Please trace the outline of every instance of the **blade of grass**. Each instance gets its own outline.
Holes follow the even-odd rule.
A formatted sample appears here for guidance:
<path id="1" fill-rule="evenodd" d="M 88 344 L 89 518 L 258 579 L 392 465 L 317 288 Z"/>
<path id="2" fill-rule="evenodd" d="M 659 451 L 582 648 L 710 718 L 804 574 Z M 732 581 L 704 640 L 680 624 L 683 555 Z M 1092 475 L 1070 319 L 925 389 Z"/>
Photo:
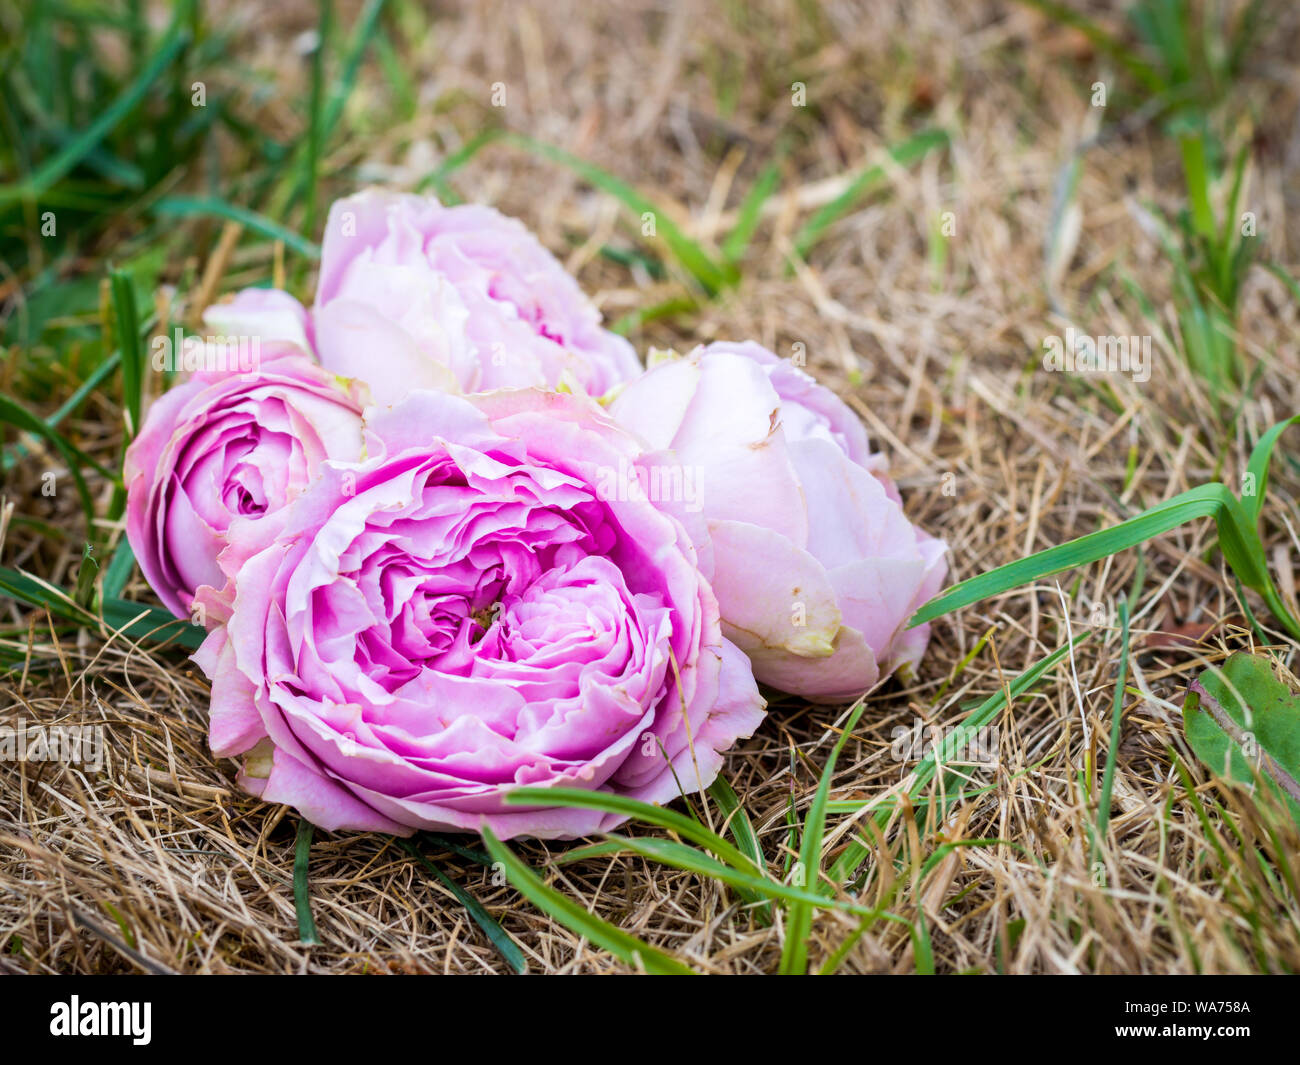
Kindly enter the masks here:
<path id="1" fill-rule="evenodd" d="M 588 912 L 575 902 L 549 887 L 485 826 L 481 829 L 484 842 L 494 861 L 500 862 L 507 877 L 515 888 L 541 910 L 574 932 L 613 954 L 630 966 L 650 973 L 689 975 L 694 972 L 685 964 Z"/>
<path id="2" fill-rule="evenodd" d="M 751 875 L 765 876 L 762 862 L 756 862 L 698 821 L 672 810 L 615 794 L 574 788 L 522 787 L 511 790 L 506 796 L 506 803 L 518 805 L 563 806 L 600 810 L 639 820 L 676 833 L 706 848 L 728 864 Z"/>
<path id="3" fill-rule="evenodd" d="M 1105 845 L 1108 829 L 1115 767 L 1118 757 L 1122 718 L 1123 698 L 1127 675 L 1130 639 L 1129 634 L 1129 606 L 1127 598 L 1121 598 L 1118 607 L 1121 630 L 1121 655 L 1113 698 L 1112 717 L 1106 766 L 1103 774 L 1097 818 L 1096 833 L 1093 843 L 1093 862 L 1096 862 L 1098 849 Z"/>
<path id="4" fill-rule="evenodd" d="M 772 160 L 762 171 L 747 194 L 738 213 L 736 224 L 724 240 L 721 250 L 725 260 L 736 264 L 741 260 L 760 221 L 762 207 L 775 190 L 780 174 L 779 164 Z"/>
<path id="5" fill-rule="evenodd" d="M 617 199 L 638 216 L 653 214 L 656 234 L 661 236 L 678 262 L 709 295 L 714 295 L 735 281 L 737 274 L 731 265 L 718 265 L 697 242 L 690 239 L 681 231 L 668 215 L 626 183 L 603 169 L 554 146 L 517 133 L 507 133 L 502 136 L 507 142 L 522 147 L 543 158 L 564 165 L 595 187 Z"/>
<path id="6" fill-rule="evenodd" d="M 793 243 L 795 254 L 800 258 L 805 258 L 829 227 L 852 209 L 871 188 L 887 175 L 885 164 L 874 164 L 863 169 L 844 191 L 817 211 L 809 221 L 796 233 Z M 917 161 L 930 151 L 949 143 L 948 133 L 941 129 L 929 129 L 921 132 L 887 151 L 895 165 L 906 167 Z"/>
<path id="7" fill-rule="evenodd" d="M 73 479 L 87 525 L 88 533 L 94 529 L 94 504 L 81 470 L 79 452 L 54 428 L 41 419 L 30 413 L 7 396 L 0 396 L 0 422 L 7 422 L 17 428 L 43 438 L 53 446 L 64 460 Z"/>
<path id="8" fill-rule="evenodd" d="M 140 426 L 144 353 L 132 277 L 124 271 L 114 270 L 110 275 L 110 281 L 114 311 L 117 346 L 120 353 L 126 426 L 123 446 L 135 436 Z"/>
<path id="9" fill-rule="evenodd" d="M 759 840 L 748 815 L 735 791 L 724 777 L 719 775 L 707 791 L 717 804 L 724 818 L 724 827 L 729 829 L 741 852 L 760 870 L 766 871 L 766 863 Z M 756 917 L 765 924 L 771 919 L 771 907 L 765 904 L 754 912 Z"/>
<path id="10" fill-rule="evenodd" d="M 102 585 L 102 594 L 106 600 L 118 597 L 132 573 L 135 559 L 129 542 L 124 536 L 119 543 L 108 566 L 105 570 Z"/>
<path id="11" fill-rule="evenodd" d="M 998 691 L 968 713 L 956 727 L 946 730 L 940 743 L 918 763 L 911 775 L 907 794 L 913 798 L 919 797 L 937 771 L 939 764 L 952 761 L 976 731 L 992 721 L 1004 709 L 1009 711 L 1011 701 L 1028 689 L 1069 654 L 1071 650 L 1092 635 L 1085 631 L 1023 672 L 1003 690 Z M 836 883 L 848 883 L 856 875 L 858 868 L 870 853 L 865 845 L 855 840 L 849 844 L 833 864 L 829 873 L 830 880 Z M 877 823 L 886 824 L 894 809 L 890 806 L 877 814 Z"/>
<path id="12" fill-rule="evenodd" d="M 312 56 L 308 135 L 303 170 L 303 182 L 306 186 L 304 217 L 302 227 L 303 234 L 309 241 L 315 230 L 319 185 L 319 168 L 324 136 L 324 67 L 333 18 L 333 0 L 319 0 L 316 48 Z"/>
<path id="13" fill-rule="evenodd" d="M 70 171 L 90 152 L 151 92 L 154 84 L 190 41 L 190 33 L 185 24 L 194 0 L 180 0 L 175 9 L 171 23 L 158 48 L 132 83 L 83 131 L 54 156 L 40 166 L 19 184 L 0 188 L 0 205 L 19 200 L 34 200 Z"/>
<path id="14" fill-rule="evenodd" d="M 93 603 L 95 591 L 95 580 L 99 571 L 99 565 L 94 556 L 92 543 L 86 542 L 83 547 L 82 559 L 77 571 L 74 598 L 76 603 L 84 609 L 90 610 Z"/>
<path id="15" fill-rule="evenodd" d="M 481 904 L 434 863 L 420 852 L 413 842 L 398 838 L 398 843 L 421 865 L 441 882 L 464 907 L 498 952 L 518 975 L 527 971 L 527 961 L 520 947 Z"/>
<path id="16" fill-rule="evenodd" d="M 1259 539 L 1240 502 L 1223 484 L 1213 483 L 1196 487 L 1115 526 L 1095 532 L 957 583 L 927 603 L 911 618 L 910 628 L 988 597 L 1045 577 L 1096 561 L 1139 544 L 1197 518 L 1213 517 L 1219 529 L 1220 547 L 1231 568 L 1246 586 L 1267 596 L 1265 588 L 1271 585 Z M 1286 614 L 1278 617 L 1286 623 Z"/>
<path id="17" fill-rule="evenodd" d="M 214 197 L 196 198 L 176 196 L 164 198 L 153 205 L 152 210 L 155 214 L 185 217 L 200 216 L 215 216 L 238 222 L 248 229 L 272 240 L 281 241 L 288 247 L 307 258 L 315 260 L 320 258 L 320 246 L 305 238 L 300 234 L 254 211 Z"/>
<path id="18" fill-rule="evenodd" d="M 298 820 L 293 871 L 295 907 L 299 929 L 299 945 L 319 945 L 320 941 L 311 909 L 308 879 L 309 856 L 313 833 L 313 825 L 305 819 Z"/>
<path id="19" fill-rule="evenodd" d="M 826 806 L 837 759 L 866 707 L 866 700 L 860 700 L 849 716 L 824 766 L 813 801 L 804 819 L 799 856 L 799 862 L 805 877 L 804 883 L 816 887 L 820 884 L 821 866 L 821 852 L 826 820 Z M 789 907 L 779 972 L 784 975 L 805 975 L 808 969 L 807 940 L 811 932 L 813 907 L 805 902 L 794 902 Z"/>

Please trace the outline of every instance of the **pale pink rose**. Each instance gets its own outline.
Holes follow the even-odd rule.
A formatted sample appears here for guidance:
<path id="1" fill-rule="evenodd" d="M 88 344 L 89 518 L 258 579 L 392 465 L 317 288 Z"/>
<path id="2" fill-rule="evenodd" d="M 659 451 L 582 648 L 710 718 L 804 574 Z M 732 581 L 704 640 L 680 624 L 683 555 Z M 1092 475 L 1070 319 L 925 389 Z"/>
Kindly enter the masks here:
<path id="1" fill-rule="evenodd" d="M 320 275 L 313 316 L 315 342 L 322 364 L 338 373 L 368 381 L 377 404 L 393 404 L 418 387 L 469 392 L 506 388 L 569 386 L 599 396 L 639 373 L 641 367 L 629 342 L 601 327 L 601 316 L 571 276 L 520 222 L 480 205 L 444 207 L 436 199 L 371 189 L 333 203 L 326 225 Z"/>
<path id="2" fill-rule="evenodd" d="M 474 831 L 487 824 L 500 837 L 571 838 L 610 828 L 623 818 L 581 808 L 507 806 L 506 795 L 521 785 L 579 787 L 661 803 L 711 784 L 730 745 L 758 727 L 764 708 L 746 658 L 722 635 L 702 520 L 680 504 L 651 502 L 628 474 L 672 458 L 649 454 L 587 397 L 523 389 L 468 397 L 429 391 L 368 414 L 365 461 L 324 464 L 318 479 L 290 505 L 280 529 L 243 522 L 221 565 L 234 582 L 233 615 L 212 632 L 195 659 L 212 680 L 211 744 L 215 754 L 245 758 L 240 783 L 268 801 L 289 804 L 320 828 L 409 832 L 420 828 Z"/>
<path id="3" fill-rule="evenodd" d="M 140 432 L 128 450 L 123 470 L 128 496 L 126 526 L 128 538 L 144 576 L 166 606 L 179 617 L 189 617 L 195 594 L 206 585 L 220 590 L 226 579 L 217 563 L 233 522 L 275 522 L 282 508 L 316 478 L 326 459 L 357 459 L 361 444 L 361 394 L 288 343 L 262 343 L 255 371 L 199 371 L 160 397 L 149 409 Z"/>
<path id="4" fill-rule="evenodd" d="M 916 664 L 928 643 L 929 626 L 904 629 L 913 612 L 941 588 L 946 571 L 945 545 L 908 522 L 879 456 L 871 454 L 859 420 L 833 393 L 759 345 L 717 343 L 657 364 L 620 392 L 610 405 L 610 414 L 654 448 L 673 448 L 707 520 L 715 563 L 713 584 L 722 612 L 724 633 L 749 655 L 759 681 L 815 701 L 837 702 L 856 698 L 900 666 Z"/>

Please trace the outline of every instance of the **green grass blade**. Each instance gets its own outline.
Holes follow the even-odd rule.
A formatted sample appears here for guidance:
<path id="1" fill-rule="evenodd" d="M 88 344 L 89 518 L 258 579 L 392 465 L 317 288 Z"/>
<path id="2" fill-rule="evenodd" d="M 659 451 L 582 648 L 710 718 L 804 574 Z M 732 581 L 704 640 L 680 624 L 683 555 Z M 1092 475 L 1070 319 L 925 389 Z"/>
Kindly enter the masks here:
<path id="1" fill-rule="evenodd" d="M 157 215 L 186 217 L 201 216 L 215 216 L 238 222 L 246 228 L 272 240 L 281 241 L 288 247 L 304 257 L 315 260 L 320 258 L 320 246 L 307 239 L 300 234 L 254 211 L 215 197 L 199 198 L 177 196 L 164 198 L 153 205 L 152 210 Z"/>
<path id="2" fill-rule="evenodd" d="M 124 535 L 120 541 L 107 568 L 105 569 L 102 586 L 102 594 L 105 599 L 117 598 L 125 586 L 134 568 L 135 558 L 129 542 Z"/>
<path id="3" fill-rule="evenodd" d="M 565 166 L 595 187 L 614 197 L 639 216 L 649 213 L 654 216 L 656 234 L 662 238 L 678 262 L 707 293 L 714 295 L 733 282 L 736 276 L 733 267 L 718 265 L 698 243 L 688 238 L 666 214 L 625 182 L 601 168 L 554 146 L 520 134 L 509 133 L 504 135 L 505 141 L 524 148 L 541 157 Z"/>
<path id="4" fill-rule="evenodd" d="M 829 203 L 820 208 L 796 234 L 793 243 L 795 254 L 804 259 L 830 226 L 852 210 L 871 188 L 885 178 L 887 171 L 884 164 L 874 164 L 863 169 L 844 191 Z M 945 146 L 949 143 L 949 134 L 943 129 L 930 129 L 917 134 L 889 150 L 889 154 L 896 165 L 906 167 L 917 161 L 933 149 Z"/>
<path id="5" fill-rule="evenodd" d="M 77 571 L 74 597 L 76 604 L 89 611 L 93 605 L 95 590 L 95 581 L 99 571 L 99 565 L 94 556 L 92 543 L 85 542 L 80 565 Z"/>
<path id="6" fill-rule="evenodd" d="M 910 628 L 989 597 L 1057 573 L 1093 562 L 1134 546 L 1197 518 L 1208 517 L 1219 518 L 1227 508 L 1241 509 L 1225 485 L 1215 483 L 1198 486 L 1117 525 L 1073 540 L 960 582 L 925 604 L 911 619 Z"/>
<path id="7" fill-rule="evenodd" d="M 153 89 L 154 84 L 188 44 L 191 37 L 185 23 L 193 0 L 183 0 L 177 7 L 170 26 L 158 48 L 132 83 L 84 130 L 19 184 L 0 188 L 0 204 L 26 199 L 35 199 L 82 161 Z"/>
<path id="8" fill-rule="evenodd" d="M 304 214 L 302 228 L 304 236 L 309 240 L 314 232 L 319 191 L 319 168 L 325 134 L 324 125 L 324 66 L 333 19 L 333 0 L 319 0 L 316 47 L 312 56 L 310 84 L 309 123 L 302 182 L 306 186 Z"/>
<path id="9" fill-rule="evenodd" d="M 109 275 L 114 309 L 118 349 L 121 354 L 121 364 L 126 425 L 124 444 L 130 441 L 140 429 L 144 351 L 132 278 L 125 271 L 115 270 Z"/>
<path id="10" fill-rule="evenodd" d="M 816 889 L 820 883 L 821 855 L 826 819 L 826 807 L 829 795 L 830 785 L 838 758 L 866 707 L 866 700 L 861 700 L 849 716 L 824 766 L 813 801 L 805 818 L 802 831 L 799 861 L 805 875 L 805 883 Z M 807 940 L 811 932 L 813 907 L 805 902 L 794 902 L 789 908 L 780 966 L 781 974 L 805 975 L 808 968 Z"/>
<path id="11" fill-rule="evenodd" d="M 105 595 L 101 604 L 101 617 L 78 605 L 64 590 L 20 570 L 0 566 L 0 593 L 28 606 L 47 610 L 53 615 L 91 629 L 102 635 L 104 626 L 135 640 L 150 638 L 158 642 L 169 641 L 190 650 L 196 650 L 204 638 L 203 631 L 186 620 L 178 619 L 162 608 L 119 599 Z"/>
<path id="12" fill-rule="evenodd" d="M 485 826 L 481 829 L 484 843 L 495 861 L 500 862 L 507 877 L 515 888 L 541 910 L 577 934 L 611 953 L 630 966 L 655 974 L 691 975 L 693 971 L 685 964 L 588 912 L 584 908 L 547 885 Z"/>
<path id="13" fill-rule="evenodd" d="M 319 945 L 320 941 L 312 913 L 310 899 L 308 879 L 309 856 L 313 833 L 313 825 L 304 818 L 298 821 L 293 872 L 295 906 L 299 930 L 299 944 L 304 945 Z"/>
<path id="14" fill-rule="evenodd" d="M 1243 490 L 1241 501 L 1248 518 L 1253 526 L 1257 527 L 1267 488 L 1272 455 L 1279 438 L 1290 427 L 1300 422 L 1300 415 L 1295 415 L 1276 424 L 1263 434 L 1252 451 L 1247 464 L 1249 480 Z"/>
<path id="15" fill-rule="evenodd" d="M 1042 12 L 1061 24 L 1069 26 L 1081 32 L 1098 51 L 1110 56 L 1123 65 L 1149 92 L 1158 93 L 1168 88 L 1164 80 L 1156 70 L 1140 58 L 1125 44 L 1087 17 L 1054 0 L 1020 0 L 1025 4 Z"/>
<path id="16" fill-rule="evenodd" d="M 1103 774 L 1097 819 L 1097 825 L 1093 851 L 1095 861 L 1098 848 L 1105 845 L 1108 829 L 1115 767 L 1118 759 L 1124 691 L 1126 683 L 1130 645 L 1129 624 L 1129 605 L 1127 599 L 1121 599 L 1118 606 L 1121 629 L 1121 655 L 1113 698 L 1112 717 L 1106 766 Z"/>
<path id="17" fill-rule="evenodd" d="M 120 631 L 129 638 L 135 640 L 149 639 L 158 643 L 167 642 L 190 651 L 197 650 L 205 636 L 204 630 L 186 620 L 176 618 L 164 609 L 115 598 L 110 599 L 106 594 L 101 606 L 103 623 L 113 631 Z"/>
<path id="18" fill-rule="evenodd" d="M 880 911 L 855 903 L 836 899 L 830 895 L 792 886 L 770 878 L 745 874 L 716 860 L 701 850 L 675 841 L 648 837 L 630 837 L 614 835 L 609 838 L 621 851 L 634 853 L 676 868 L 725 883 L 739 891 L 810 908 L 837 909 L 860 916 L 879 916 Z"/>
<path id="19" fill-rule="evenodd" d="M 741 850 L 757 869 L 761 870 L 765 869 L 765 860 L 760 843 L 749 817 L 735 791 L 725 778 L 718 776 L 709 788 L 708 793 L 718 805 L 726 823 Z"/>
<path id="20" fill-rule="evenodd" d="M 975 732 L 996 718 L 1003 709 L 1010 710 L 1010 702 L 1031 687 L 1051 669 L 1068 655 L 1073 648 L 1090 637 L 1090 631 L 1077 636 L 1016 677 L 1006 688 L 995 693 L 967 714 L 956 727 L 946 730 L 940 743 L 920 761 L 912 773 L 907 795 L 918 798 L 934 776 L 940 764 L 953 761 Z M 861 842 L 851 842 L 832 866 L 828 877 L 835 883 L 848 883 L 870 852 Z M 891 805 L 877 814 L 877 823 L 885 824 L 894 810 Z"/>
<path id="21" fill-rule="evenodd" d="M 478 901 L 428 858 L 421 854 L 415 844 L 408 840 L 398 839 L 398 843 L 421 865 L 441 882 L 464 907 L 498 952 L 518 975 L 527 971 L 527 961 L 519 945 Z"/>
<path id="22" fill-rule="evenodd" d="M 724 257 L 728 262 L 737 263 L 741 260 L 760 221 L 762 207 L 774 192 L 780 176 L 779 165 L 774 161 L 766 166 L 755 181 L 742 204 L 735 225 L 724 241 L 721 250 Z"/>
<path id="23" fill-rule="evenodd" d="M 43 438 L 53 446 L 64 460 L 72 477 L 79 497 L 89 533 L 94 529 L 94 504 L 87 485 L 81 471 L 79 453 L 57 430 L 43 420 L 30 413 L 7 396 L 0 396 L 0 422 L 6 422 L 21 430 Z"/>
<path id="24" fill-rule="evenodd" d="M 669 809 L 611 793 L 572 788 L 524 787 L 511 790 L 506 797 L 507 803 L 518 805 L 562 806 L 600 810 L 634 819 L 672 831 L 708 849 L 729 865 L 754 875 L 766 875 L 761 862 L 756 862 L 695 819 Z"/>

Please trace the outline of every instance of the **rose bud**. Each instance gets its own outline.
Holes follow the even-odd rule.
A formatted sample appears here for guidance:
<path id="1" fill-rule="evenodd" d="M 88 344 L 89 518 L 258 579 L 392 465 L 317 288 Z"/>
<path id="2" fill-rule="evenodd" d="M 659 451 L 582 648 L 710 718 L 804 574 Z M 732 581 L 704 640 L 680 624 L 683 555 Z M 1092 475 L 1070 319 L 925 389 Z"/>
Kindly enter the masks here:
<path id="1" fill-rule="evenodd" d="M 179 617 L 189 617 L 196 592 L 206 585 L 220 590 L 227 581 L 217 562 L 233 523 L 271 520 L 316 477 L 326 459 L 357 459 L 361 445 L 361 394 L 288 344 L 262 344 L 258 366 L 250 372 L 201 370 L 154 401 L 124 460 L 124 478 L 128 492 L 126 527 L 128 539 L 145 578 L 166 606 Z"/>
<path id="2" fill-rule="evenodd" d="M 908 522 L 879 456 L 871 454 L 859 420 L 833 393 L 756 343 L 714 343 L 684 357 L 660 361 L 614 397 L 609 413 L 654 448 L 673 448 L 684 468 L 697 470 L 699 504 L 707 521 L 715 559 L 713 586 L 722 611 L 724 633 L 750 656 L 757 679 L 776 688 L 818 702 L 854 700 L 901 666 L 914 666 L 928 643 L 929 627 L 904 628 L 915 610 L 938 591 L 946 574 L 945 545 Z"/>
<path id="3" fill-rule="evenodd" d="M 588 809 L 506 804 L 511 790 L 523 785 L 579 787 L 661 804 L 708 786 L 721 768 L 722 752 L 757 728 L 765 708 L 746 659 L 721 633 L 702 523 L 678 501 L 651 502 L 641 484 L 656 460 L 586 397 L 522 389 L 464 397 L 429 390 L 367 415 L 365 462 L 325 464 L 318 480 L 290 505 L 280 530 L 245 522 L 220 562 L 234 583 L 233 614 L 210 634 L 195 659 L 213 681 L 210 743 L 217 756 L 245 756 L 240 784 L 270 802 L 287 803 L 321 828 L 387 831 L 492 829 L 499 837 L 573 838 L 610 828 L 624 818 Z"/>

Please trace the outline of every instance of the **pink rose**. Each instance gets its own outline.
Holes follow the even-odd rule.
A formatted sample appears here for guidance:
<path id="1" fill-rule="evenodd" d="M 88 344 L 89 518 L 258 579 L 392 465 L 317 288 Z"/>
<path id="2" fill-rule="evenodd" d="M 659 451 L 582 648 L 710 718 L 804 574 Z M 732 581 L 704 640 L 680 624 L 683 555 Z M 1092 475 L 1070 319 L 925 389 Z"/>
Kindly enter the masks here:
<path id="1" fill-rule="evenodd" d="M 152 404 L 124 462 L 124 479 L 128 489 L 126 524 L 128 539 L 146 579 L 165 604 L 178 617 L 188 617 L 195 594 L 203 585 L 221 589 L 226 580 L 217 562 L 233 522 L 270 520 L 318 474 L 325 459 L 357 459 L 361 443 L 361 397 L 294 347 L 286 344 L 261 344 L 259 366 L 254 373 L 200 371 Z"/>
<path id="2" fill-rule="evenodd" d="M 325 830 L 476 830 L 486 822 L 500 837 L 570 838 L 609 828 L 623 819 L 587 809 L 506 806 L 506 793 L 520 785 L 582 787 L 660 803 L 707 786 L 717 775 L 725 749 L 757 728 L 764 706 L 744 655 L 722 636 L 716 601 L 708 583 L 707 537 L 697 517 L 678 505 L 651 503 L 624 474 L 659 462 L 585 397 L 522 389 L 466 398 L 428 390 L 368 417 L 365 462 L 325 464 L 318 480 L 291 504 L 282 527 L 270 535 L 248 522 L 221 561 L 236 585 L 233 614 L 194 657 L 212 680 L 211 745 L 218 756 L 245 756 L 241 784 L 270 802 L 288 803 Z"/>
<path id="3" fill-rule="evenodd" d="M 914 611 L 940 589 L 946 572 L 945 545 L 909 523 L 879 456 L 871 454 L 859 420 L 834 394 L 759 345 L 717 343 L 658 364 L 620 392 L 610 405 L 610 414 L 654 448 L 672 448 L 692 482 L 707 524 L 715 558 L 713 585 L 722 612 L 724 633 L 749 655 L 759 681 L 815 701 L 836 702 L 857 698 L 898 667 L 918 661 L 928 641 L 929 627 L 903 628 Z"/>
<path id="4" fill-rule="evenodd" d="M 521 223 L 482 205 L 443 207 L 435 199 L 371 189 L 334 203 L 326 224 L 320 275 L 313 317 L 321 364 L 339 373 L 368 381 L 378 404 L 393 404 L 418 387 L 468 392 L 507 388 L 575 386 L 597 397 L 641 371 L 630 343 L 601 327 L 601 316 L 569 274 Z"/>

